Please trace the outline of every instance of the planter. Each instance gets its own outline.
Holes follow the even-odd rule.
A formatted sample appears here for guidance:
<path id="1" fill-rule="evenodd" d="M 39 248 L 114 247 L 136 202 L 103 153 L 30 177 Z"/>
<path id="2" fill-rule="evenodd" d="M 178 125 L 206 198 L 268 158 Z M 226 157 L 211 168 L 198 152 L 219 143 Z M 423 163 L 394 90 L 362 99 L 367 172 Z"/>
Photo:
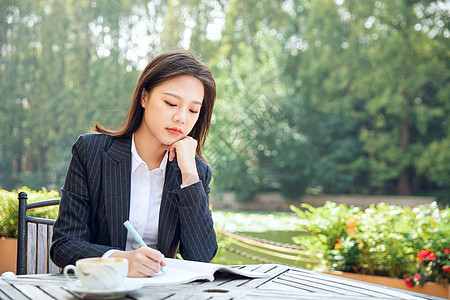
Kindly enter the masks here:
<path id="1" fill-rule="evenodd" d="M 15 238 L 8 238 L 0 237 L 0 275 L 5 272 L 10 271 L 16 273 L 17 253 L 17 239 Z"/>
<path id="2" fill-rule="evenodd" d="M 369 275 L 358 274 L 354 273 L 341 272 L 335 271 L 337 272 L 324 272 L 324 273 L 338 276 L 361 281 L 385 286 L 395 288 L 428 295 L 442 298 L 446 299 L 450 299 L 450 285 L 445 286 L 437 284 L 428 282 L 423 286 L 416 286 L 411 288 L 406 286 L 403 279 L 389 277 Z"/>

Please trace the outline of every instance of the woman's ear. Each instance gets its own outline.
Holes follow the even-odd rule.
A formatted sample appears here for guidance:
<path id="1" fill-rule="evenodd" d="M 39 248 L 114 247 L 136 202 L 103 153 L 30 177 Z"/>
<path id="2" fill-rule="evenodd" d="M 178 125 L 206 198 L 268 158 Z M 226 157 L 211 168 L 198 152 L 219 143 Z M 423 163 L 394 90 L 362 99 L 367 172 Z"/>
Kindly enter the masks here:
<path id="1" fill-rule="evenodd" d="M 144 89 L 146 88 L 144 88 L 141 93 L 141 105 L 144 109 L 145 108 L 147 101 L 148 92 Z"/>

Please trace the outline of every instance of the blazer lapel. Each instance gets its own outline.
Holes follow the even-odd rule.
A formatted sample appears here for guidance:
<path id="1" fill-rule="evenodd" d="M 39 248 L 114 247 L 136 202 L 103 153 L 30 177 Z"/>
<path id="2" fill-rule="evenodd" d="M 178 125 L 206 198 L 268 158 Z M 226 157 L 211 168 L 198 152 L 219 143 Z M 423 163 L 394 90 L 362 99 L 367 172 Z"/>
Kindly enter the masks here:
<path id="1" fill-rule="evenodd" d="M 103 153 L 102 168 L 103 186 L 102 186 L 104 198 L 102 202 L 106 204 L 106 220 L 110 235 L 111 245 L 120 249 L 125 250 L 127 231 L 123 224 L 129 217 L 131 185 L 131 136 L 128 138 L 116 138 L 109 149 Z"/>
<path id="2" fill-rule="evenodd" d="M 166 255 L 171 253 L 175 249 L 171 249 L 179 220 L 178 219 L 179 215 L 176 194 L 181 185 L 181 173 L 176 158 L 171 162 L 167 163 L 165 178 L 161 202 L 159 217 L 158 242 L 158 247 L 161 252 Z"/>

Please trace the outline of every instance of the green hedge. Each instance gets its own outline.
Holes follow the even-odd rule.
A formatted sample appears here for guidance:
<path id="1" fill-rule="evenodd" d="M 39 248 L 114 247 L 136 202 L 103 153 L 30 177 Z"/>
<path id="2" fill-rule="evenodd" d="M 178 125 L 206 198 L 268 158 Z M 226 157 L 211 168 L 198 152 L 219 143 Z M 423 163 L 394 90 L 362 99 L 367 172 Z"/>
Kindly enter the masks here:
<path id="1" fill-rule="evenodd" d="M 450 248 L 450 208 L 440 210 L 436 203 L 414 207 L 415 208 L 394 206 L 382 203 L 364 210 L 358 207 L 347 207 L 346 205 L 327 202 L 324 206 L 315 208 L 307 204 L 300 205 L 304 210 L 291 206 L 292 210 L 299 216 L 299 230 L 310 232 L 310 236 L 303 235 L 295 238 L 295 242 L 305 246 L 312 250 L 323 253 L 328 262 L 327 269 L 376 275 L 385 275 L 393 277 L 403 277 L 416 271 L 418 266 L 417 253 L 428 248 L 438 252 Z"/>
<path id="2" fill-rule="evenodd" d="M 18 225 L 18 194 L 21 190 L 27 192 L 28 196 L 28 203 L 39 201 L 61 198 L 56 190 L 47 191 L 44 187 L 41 191 L 35 191 L 23 186 L 21 189 L 12 191 L 0 190 L 0 237 L 17 237 Z M 45 218 L 55 219 L 58 214 L 58 206 L 50 206 L 46 207 L 40 208 L 29 211 L 28 215 Z"/>

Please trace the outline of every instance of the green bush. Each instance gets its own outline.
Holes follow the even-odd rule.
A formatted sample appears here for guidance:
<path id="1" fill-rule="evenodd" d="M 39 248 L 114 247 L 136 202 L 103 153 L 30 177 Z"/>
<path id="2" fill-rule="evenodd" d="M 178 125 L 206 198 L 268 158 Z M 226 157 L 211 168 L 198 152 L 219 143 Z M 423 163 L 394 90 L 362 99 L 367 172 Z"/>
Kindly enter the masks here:
<path id="1" fill-rule="evenodd" d="M 47 191 L 44 187 L 41 191 L 35 191 L 25 187 L 18 190 L 11 190 L 13 191 L 0 190 L 0 237 L 17 237 L 18 227 L 18 191 L 24 191 L 28 193 L 28 203 L 39 201 L 61 198 L 56 190 Z M 28 211 L 28 215 L 37 217 L 55 219 L 58 214 L 58 206 L 49 206 Z"/>
<path id="2" fill-rule="evenodd" d="M 418 206 L 413 208 L 394 206 L 382 203 L 362 211 L 359 207 L 347 207 L 346 205 L 327 202 L 324 206 L 315 208 L 307 204 L 302 204 L 304 211 L 294 206 L 290 207 L 300 218 L 298 230 L 307 230 L 311 235 L 307 236 L 303 235 L 295 238 L 295 242 L 303 245 L 314 251 L 322 251 L 328 262 L 326 267 L 335 270 L 376 275 L 386 275 L 392 277 L 403 277 L 417 269 L 417 259 L 415 255 L 423 249 L 445 249 L 450 247 L 450 208 L 439 210 L 436 203 Z"/>

